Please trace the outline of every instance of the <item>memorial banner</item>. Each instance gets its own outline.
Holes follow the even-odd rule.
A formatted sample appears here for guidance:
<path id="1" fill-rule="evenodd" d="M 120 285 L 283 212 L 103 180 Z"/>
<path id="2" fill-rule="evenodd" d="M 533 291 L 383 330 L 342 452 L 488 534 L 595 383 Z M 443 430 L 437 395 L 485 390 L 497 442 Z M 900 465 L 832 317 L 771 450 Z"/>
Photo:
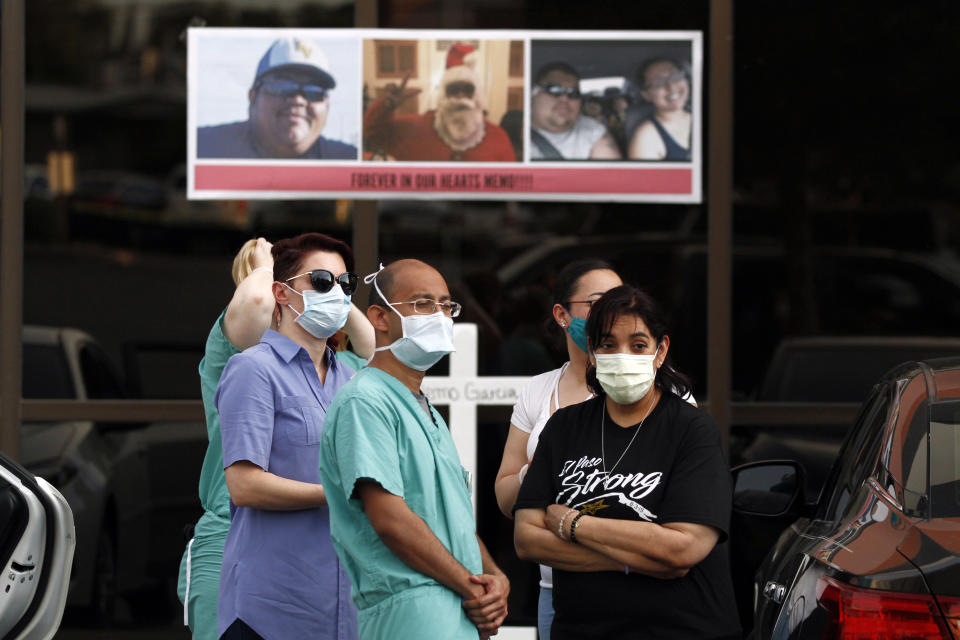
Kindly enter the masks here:
<path id="1" fill-rule="evenodd" d="M 486 31 L 193 28 L 188 32 L 188 193 L 190 198 L 405 199 L 587 200 L 700 203 L 702 164 L 702 33 L 695 31 Z"/>

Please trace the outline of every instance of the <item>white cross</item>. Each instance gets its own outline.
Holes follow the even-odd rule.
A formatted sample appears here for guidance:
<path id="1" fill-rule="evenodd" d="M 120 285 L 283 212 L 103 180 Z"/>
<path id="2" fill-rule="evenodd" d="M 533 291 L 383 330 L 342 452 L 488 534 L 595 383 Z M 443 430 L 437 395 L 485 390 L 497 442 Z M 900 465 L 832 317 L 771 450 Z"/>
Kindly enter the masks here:
<path id="1" fill-rule="evenodd" d="M 456 351 L 450 355 L 449 375 L 444 377 L 427 376 L 422 380 L 421 389 L 433 405 L 449 405 L 449 428 L 463 465 L 474 478 L 477 466 L 477 431 L 476 410 L 479 405 L 513 406 L 518 399 L 521 391 L 529 381 L 529 376 L 477 376 L 477 325 L 470 323 L 456 323 L 454 327 L 454 343 Z M 472 482 L 474 507 L 476 504 L 476 483 Z"/>
<path id="2" fill-rule="evenodd" d="M 471 486 L 474 508 L 476 512 L 477 427 L 476 410 L 479 405 L 513 406 L 529 380 L 527 376 L 477 376 L 477 325 L 469 323 L 457 323 L 454 327 L 454 343 L 456 351 L 450 355 L 449 375 L 445 377 L 427 376 L 422 380 L 421 389 L 433 405 L 449 405 L 449 428 L 462 463 L 473 479 Z M 502 627 L 496 638 L 500 640 L 535 640 L 537 630 L 533 627 Z"/>

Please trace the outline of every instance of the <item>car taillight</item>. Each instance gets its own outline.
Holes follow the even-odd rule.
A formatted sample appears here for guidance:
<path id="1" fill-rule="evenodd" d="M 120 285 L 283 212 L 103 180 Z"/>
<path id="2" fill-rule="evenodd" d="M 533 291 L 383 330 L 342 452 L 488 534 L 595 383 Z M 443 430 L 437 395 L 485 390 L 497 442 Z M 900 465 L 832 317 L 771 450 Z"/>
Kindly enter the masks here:
<path id="1" fill-rule="evenodd" d="M 960 598 L 954 597 L 948 597 L 938 596 L 938 601 L 943 612 L 947 619 L 947 625 L 952 632 L 955 639 L 960 639 Z"/>
<path id="2" fill-rule="evenodd" d="M 935 640 L 950 639 L 951 635 L 933 597 L 921 594 L 908 594 L 855 587 L 828 577 L 821 577 L 818 584 L 818 602 L 830 613 L 830 623 L 823 637 L 841 640 Z"/>

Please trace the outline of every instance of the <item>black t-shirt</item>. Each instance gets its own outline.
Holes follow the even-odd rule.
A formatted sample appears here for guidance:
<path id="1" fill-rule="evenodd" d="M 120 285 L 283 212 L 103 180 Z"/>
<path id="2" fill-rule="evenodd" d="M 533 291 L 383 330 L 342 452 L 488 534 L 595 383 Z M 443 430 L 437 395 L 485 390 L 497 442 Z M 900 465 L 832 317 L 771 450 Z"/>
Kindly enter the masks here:
<path id="1" fill-rule="evenodd" d="M 558 410 L 546 424 L 516 501 L 515 509 L 542 508 L 555 503 L 566 504 L 590 516 L 656 523 L 683 522 L 709 525 L 720 531 L 720 543 L 726 541 L 731 509 L 731 476 L 721 448 L 719 432 L 711 417 L 666 391 L 648 418 L 638 427 L 621 428 L 606 414 L 604 418 L 604 450 L 601 454 L 601 418 L 606 410 L 604 396 Z M 665 580 L 634 573 L 553 571 L 553 593 L 555 616 L 550 636 L 556 640 L 605 637 L 621 640 L 647 638 L 723 638 L 741 635 L 733 592 L 726 544 L 718 544 L 708 556 L 680 579 Z"/>

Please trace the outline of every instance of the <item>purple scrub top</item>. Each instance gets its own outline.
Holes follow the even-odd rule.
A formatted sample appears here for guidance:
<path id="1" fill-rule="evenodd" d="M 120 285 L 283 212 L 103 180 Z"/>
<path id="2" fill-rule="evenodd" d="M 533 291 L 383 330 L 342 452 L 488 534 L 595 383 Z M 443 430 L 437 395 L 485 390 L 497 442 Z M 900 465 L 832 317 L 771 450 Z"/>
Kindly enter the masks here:
<path id="1" fill-rule="evenodd" d="M 350 599 L 349 580 L 334 551 L 330 538 L 328 507 L 289 511 L 276 511 L 237 506 L 230 502 L 231 523 L 224 550 L 218 605 L 218 636 L 238 617 L 266 640 L 300 638 L 315 640 L 356 640 L 357 634 L 356 610 Z M 224 467 L 245 459 L 276 475 L 304 482 L 319 483 L 319 448 L 325 413 L 337 390 L 355 373 L 336 359 L 328 347 L 325 383 L 321 385 L 310 355 L 292 340 L 270 329 L 259 344 L 229 359 L 214 397 L 220 416 Z"/>

